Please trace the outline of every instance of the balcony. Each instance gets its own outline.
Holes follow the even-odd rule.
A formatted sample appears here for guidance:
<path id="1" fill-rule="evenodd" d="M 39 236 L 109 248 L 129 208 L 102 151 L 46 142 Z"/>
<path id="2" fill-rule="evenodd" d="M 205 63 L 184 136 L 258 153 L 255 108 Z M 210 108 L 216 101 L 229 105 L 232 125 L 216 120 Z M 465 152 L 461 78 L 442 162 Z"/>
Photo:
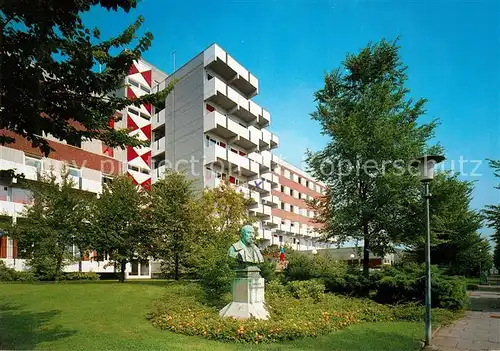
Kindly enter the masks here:
<path id="1" fill-rule="evenodd" d="M 271 184 L 271 188 L 275 188 L 279 186 L 279 180 L 278 176 L 270 172 L 260 175 Z"/>
<path id="2" fill-rule="evenodd" d="M 204 153 L 205 157 L 205 161 L 204 164 L 220 163 L 224 165 L 228 164 L 227 154 L 227 150 L 224 148 L 216 144 L 211 143 L 210 145 L 205 147 Z"/>
<path id="3" fill-rule="evenodd" d="M 271 191 L 271 184 L 261 179 L 256 179 L 248 182 L 249 188 L 259 192 L 262 193 L 270 193 Z"/>
<path id="4" fill-rule="evenodd" d="M 249 161 L 251 160 L 245 156 L 240 155 L 237 153 L 228 150 L 227 155 L 227 159 L 229 163 L 232 167 L 236 167 L 243 176 L 251 177 L 259 174 L 259 166 L 253 162 Z"/>
<path id="5" fill-rule="evenodd" d="M 255 205 L 250 207 L 249 210 L 254 216 L 261 217 L 265 217 L 269 218 L 271 215 L 271 209 L 269 206 L 261 204 L 257 204 Z"/>
<path id="6" fill-rule="evenodd" d="M 273 195 L 268 195 L 261 198 L 265 202 L 265 204 L 271 206 L 269 207 L 275 208 L 281 205 L 281 201 L 280 200 L 277 196 Z"/>
<path id="7" fill-rule="evenodd" d="M 272 148 L 277 148 L 279 145 L 279 137 L 277 135 L 273 134 L 272 134 L 270 146 Z"/>
<path id="8" fill-rule="evenodd" d="M 152 180 L 153 183 L 163 178 L 163 176 L 166 170 L 166 166 L 164 165 L 152 170 L 151 174 Z"/>
<path id="9" fill-rule="evenodd" d="M 166 137 L 165 136 L 161 138 L 152 142 L 151 146 L 152 150 L 151 151 L 152 153 L 152 157 L 154 157 L 159 155 L 165 152 L 166 141 Z"/>
<path id="10" fill-rule="evenodd" d="M 245 196 L 245 198 L 250 199 L 252 200 L 254 205 L 260 203 L 260 194 L 257 192 L 253 191 L 246 187 L 242 186 L 238 186 L 237 189 L 237 190 Z"/>
<path id="11" fill-rule="evenodd" d="M 258 122 L 259 126 L 262 128 L 268 127 L 270 123 L 270 113 L 264 109 L 262 109 L 262 113 L 263 114 L 259 115 Z"/>
<path id="12" fill-rule="evenodd" d="M 248 155 L 249 159 L 253 160 L 253 161 L 259 165 L 259 168 L 261 172 L 265 171 L 263 172 L 269 171 L 270 163 L 263 159 L 262 155 L 261 154 L 257 152 L 253 152 Z"/>
<path id="13" fill-rule="evenodd" d="M 238 106 L 239 96 L 240 96 L 237 92 L 215 76 L 204 84 L 204 100 L 213 102 L 226 110 L 231 110 Z"/>
<path id="14" fill-rule="evenodd" d="M 204 50 L 204 66 L 210 69 L 221 76 L 227 81 L 231 81 L 232 84 L 248 98 L 252 97 L 258 93 L 258 80 L 249 72 L 221 48 L 215 44 Z"/>
<path id="15" fill-rule="evenodd" d="M 152 126 L 152 130 L 156 130 L 155 129 L 165 125 L 165 121 L 166 109 L 162 109 L 162 110 L 154 114 L 151 119 Z"/>

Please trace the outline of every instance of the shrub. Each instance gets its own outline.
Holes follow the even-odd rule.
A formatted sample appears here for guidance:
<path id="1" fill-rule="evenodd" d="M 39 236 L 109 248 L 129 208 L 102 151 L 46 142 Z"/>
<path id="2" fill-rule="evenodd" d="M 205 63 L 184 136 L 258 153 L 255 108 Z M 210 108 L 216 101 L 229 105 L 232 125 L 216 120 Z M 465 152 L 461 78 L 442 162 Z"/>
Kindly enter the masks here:
<path id="1" fill-rule="evenodd" d="M 0 281 L 15 281 L 16 279 L 16 272 L 14 269 L 7 267 L 3 261 L 0 261 Z"/>
<path id="2" fill-rule="evenodd" d="M 375 292 L 374 299 L 380 303 L 387 303 L 392 304 L 410 302 L 423 302 L 425 298 L 425 270 L 423 265 L 414 265 L 403 267 L 398 269 L 393 267 L 384 269 L 373 275 Z M 433 307 L 437 307 L 454 310 L 460 310 L 465 308 L 468 302 L 468 298 L 466 290 L 466 278 L 446 276 L 441 270 L 436 267 L 432 267 L 432 281 L 431 302 Z"/>
<path id="3" fill-rule="evenodd" d="M 32 272 L 28 271 L 16 271 L 15 269 L 7 267 L 3 261 L 0 261 L 0 281 L 8 281 L 29 282 L 36 281 L 35 276 Z"/>
<path id="4" fill-rule="evenodd" d="M 218 308 L 202 303 L 203 297 L 203 291 L 198 284 L 191 283 L 174 286 L 166 291 L 166 295 L 157 302 L 156 309 L 148 317 L 156 327 L 167 330 L 188 335 L 196 335 L 215 340 L 253 343 L 276 342 L 326 334 L 356 323 L 399 320 L 408 320 L 423 321 L 424 311 L 423 307 L 415 304 L 389 307 L 385 305 L 378 304 L 368 299 L 349 298 L 332 294 L 325 294 L 321 300 L 317 301 L 310 297 L 295 298 L 291 291 L 300 291 L 307 290 L 313 286 L 315 290 L 321 285 L 316 282 L 294 282 L 284 285 L 276 281 L 272 281 L 267 284 L 266 300 L 270 315 L 270 320 L 240 320 L 219 317 Z M 436 322 L 449 320 L 455 316 L 449 311 L 434 310 L 433 317 Z"/>
<path id="5" fill-rule="evenodd" d="M 258 266 L 260 270 L 260 274 L 265 280 L 266 281 L 271 281 L 275 279 L 277 275 L 276 274 L 276 262 L 271 260 L 267 258 L 264 259 L 266 260 L 262 263 L 258 264 Z"/>
<path id="6" fill-rule="evenodd" d="M 319 279 L 327 279 L 342 276 L 347 273 L 347 265 L 343 262 L 336 261 L 331 257 L 327 255 L 319 255 L 321 254 L 314 255 L 302 253 L 295 251 L 291 251 L 288 255 L 288 264 L 284 272 L 285 279 L 288 281 L 295 280 L 308 280 L 316 278 Z"/>
<path id="7" fill-rule="evenodd" d="M 287 288 L 293 297 L 298 299 L 305 298 L 311 298 L 315 301 L 321 300 L 324 296 L 325 289 L 325 285 L 321 281 L 315 280 L 310 280 L 308 281 L 292 281 L 287 284 Z"/>
<path id="8" fill-rule="evenodd" d="M 69 280 L 67 281 L 76 280 L 81 280 L 96 281 L 100 279 L 100 275 L 95 272 L 67 272 L 63 274 L 62 279 L 63 280 Z"/>

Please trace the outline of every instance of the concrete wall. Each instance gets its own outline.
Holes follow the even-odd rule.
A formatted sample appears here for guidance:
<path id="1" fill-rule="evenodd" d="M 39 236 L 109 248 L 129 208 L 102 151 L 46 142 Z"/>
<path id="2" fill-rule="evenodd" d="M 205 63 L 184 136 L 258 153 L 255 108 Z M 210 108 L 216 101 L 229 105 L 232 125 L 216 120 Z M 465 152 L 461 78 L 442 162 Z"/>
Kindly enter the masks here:
<path id="1" fill-rule="evenodd" d="M 173 74 L 173 77 L 179 79 L 173 91 L 166 99 L 165 130 L 165 153 L 166 165 L 178 166 L 177 170 L 186 170 L 188 176 L 192 179 L 202 180 L 203 160 L 203 77 L 204 72 L 202 55 L 199 55 L 189 62 Z M 198 161 L 192 165 L 187 163 L 192 159 Z"/>

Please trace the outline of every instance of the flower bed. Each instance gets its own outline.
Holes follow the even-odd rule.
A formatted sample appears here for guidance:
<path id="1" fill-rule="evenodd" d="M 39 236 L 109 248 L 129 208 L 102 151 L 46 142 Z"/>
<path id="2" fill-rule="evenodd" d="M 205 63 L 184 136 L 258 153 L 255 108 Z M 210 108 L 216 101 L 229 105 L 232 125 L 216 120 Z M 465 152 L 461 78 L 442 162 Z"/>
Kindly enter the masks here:
<path id="1" fill-rule="evenodd" d="M 296 298 L 286 289 L 270 286 L 266 295 L 267 304 L 270 314 L 270 319 L 266 321 L 252 319 L 246 320 L 238 320 L 230 318 L 222 318 L 218 317 L 218 311 L 222 306 L 215 307 L 202 303 L 203 295 L 201 290 L 197 284 L 191 283 L 170 288 L 166 295 L 157 304 L 157 310 L 148 316 L 156 327 L 167 330 L 188 335 L 196 335 L 215 340 L 233 342 L 250 342 L 255 343 L 283 341 L 306 337 L 313 337 L 329 333 L 346 327 L 354 323 L 397 320 L 423 320 L 423 309 L 419 306 L 413 305 L 392 307 L 381 305 L 367 299 L 356 299 L 330 294 L 326 294 L 318 300 L 317 296 Z M 443 312 L 448 319 L 450 315 Z M 440 313 L 434 315 L 440 317 Z"/>

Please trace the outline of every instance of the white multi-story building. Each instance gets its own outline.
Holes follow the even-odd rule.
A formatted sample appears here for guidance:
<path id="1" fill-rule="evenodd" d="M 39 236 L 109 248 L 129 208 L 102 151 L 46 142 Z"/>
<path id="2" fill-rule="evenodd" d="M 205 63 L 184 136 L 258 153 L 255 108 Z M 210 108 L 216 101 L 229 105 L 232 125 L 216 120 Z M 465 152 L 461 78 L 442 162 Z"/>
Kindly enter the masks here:
<path id="1" fill-rule="evenodd" d="M 215 43 L 169 76 L 143 60 L 134 63 L 126 79 L 124 88 L 115 93 L 133 99 L 144 94 L 163 89 L 175 79 L 175 88 L 160 106 L 142 105 L 138 107 L 132 106 L 116 113 L 120 118 L 109 121 L 117 128 L 128 128 L 130 134 L 151 142 L 149 147 L 114 149 L 97 140 L 83 141 L 73 145 L 46 135 L 53 150 L 47 159 L 25 139 L 9 131 L 1 130 L 2 134 L 13 137 L 17 142 L 0 147 L 0 170 L 13 169 L 32 180 L 37 180 L 38 174 L 51 169 L 57 171 L 67 167 L 78 188 L 99 194 L 102 190 L 102 185 L 114 175 L 126 173 L 139 185 L 147 189 L 169 168 L 186 171 L 187 175 L 196 180 L 199 189 L 217 187 L 224 178 L 254 201 L 248 210 L 257 218 L 258 234 L 264 244 L 288 244 L 299 250 L 327 247 L 315 230 L 318 226 L 310 220 L 314 215 L 305 202 L 306 198 L 321 196 L 324 187 L 302 171 L 275 156 L 271 151 L 279 146 L 279 137 L 267 129 L 270 124 L 270 113 L 251 99 L 260 92 L 258 79 Z M 0 179 L 0 222 L 22 221 L 22 211 L 31 201 L 31 194 L 12 179 Z M 24 260 L 19 258 L 16 242 L 0 231 L 0 259 L 16 269 L 24 269 Z M 93 260 L 93 253 L 88 253 L 81 262 L 66 268 L 71 270 L 114 272 L 114 266 Z M 132 278 L 146 278 L 151 276 L 151 265 L 135 262 L 127 266 L 127 277 Z"/>
<path id="2" fill-rule="evenodd" d="M 249 210 L 257 219 L 258 233 L 264 244 L 288 244 L 299 250 L 328 246 L 319 240 L 319 234 L 314 230 L 318 226 L 310 220 L 314 216 L 305 202 L 306 198 L 320 196 L 324 187 L 302 171 L 278 158 L 271 151 L 279 146 L 279 137 L 267 129 L 271 122 L 270 113 L 251 99 L 259 92 L 259 82 L 257 78 L 220 47 L 213 44 L 157 85 L 157 89 L 162 89 L 175 80 L 175 88 L 167 98 L 165 104 L 154 108 L 152 127 L 152 161 L 153 182 L 161 176 L 166 168 L 184 169 L 189 176 L 195 179 L 200 188 L 218 187 L 222 179 L 226 179 L 254 201 Z"/>

